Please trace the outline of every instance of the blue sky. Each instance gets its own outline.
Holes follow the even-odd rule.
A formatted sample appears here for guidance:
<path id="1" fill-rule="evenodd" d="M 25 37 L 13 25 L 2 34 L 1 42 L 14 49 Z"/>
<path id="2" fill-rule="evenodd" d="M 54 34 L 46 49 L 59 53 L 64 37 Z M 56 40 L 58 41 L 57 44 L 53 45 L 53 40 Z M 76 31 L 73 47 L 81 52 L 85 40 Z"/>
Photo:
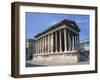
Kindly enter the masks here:
<path id="1" fill-rule="evenodd" d="M 40 32 L 44 30 L 54 24 L 64 19 L 70 19 L 75 21 L 79 27 L 81 31 L 80 34 L 80 40 L 90 39 L 89 38 L 89 15 L 82 15 L 68 14 L 58 14 L 44 13 L 40 13 L 26 12 L 25 17 L 26 17 L 25 22 L 26 20 L 26 39 L 33 38 L 34 38 L 35 35 Z"/>

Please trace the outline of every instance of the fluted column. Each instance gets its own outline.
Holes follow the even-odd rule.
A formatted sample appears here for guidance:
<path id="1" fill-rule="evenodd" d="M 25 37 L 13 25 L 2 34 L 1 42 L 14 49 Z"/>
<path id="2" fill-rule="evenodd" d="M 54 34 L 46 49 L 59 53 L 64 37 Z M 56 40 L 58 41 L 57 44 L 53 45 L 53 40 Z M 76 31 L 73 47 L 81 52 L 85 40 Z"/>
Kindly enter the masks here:
<path id="1" fill-rule="evenodd" d="M 38 50 L 38 55 L 39 53 L 39 40 L 37 40 Z"/>
<path id="2" fill-rule="evenodd" d="M 74 34 L 74 51 L 75 49 L 75 32 Z"/>
<path id="3" fill-rule="evenodd" d="M 76 49 L 76 43 L 75 45 L 76 41 L 76 37 L 75 36 L 76 36 L 74 32 L 74 49 L 75 51 Z"/>
<path id="4" fill-rule="evenodd" d="M 35 53 L 37 53 L 37 42 L 35 42 Z"/>
<path id="5" fill-rule="evenodd" d="M 59 30 L 59 38 L 60 48 L 60 52 L 62 52 L 62 43 L 61 40 L 62 42 L 61 37 L 61 30 Z"/>
<path id="6" fill-rule="evenodd" d="M 69 31 L 67 30 L 68 31 L 67 34 L 68 46 L 67 47 L 69 52 Z"/>
<path id="7" fill-rule="evenodd" d="M 72 32 L 70 32 L 70 51 L 72 51 Z"/>
<path id="8" fill-rule="evenodd" d="M 46 35 L 45 37 L 45 55 L 46 53 Z"/>
<path id="9" fill-rule="evenodd" d="M 47 34 L 46 41 L 46 54 L 48 54 L 48 36 Z"/>
<path id="10" fill-rule="evenodd" d="M 44 44 L 43 48 L 43 52 L 45 55 L 45 35 L 43 38 L 43 43 L 44 41 L 43 46 Z"/>
<path id="11" fill-rule="evenodd" d="M 41 55 L 41 39 L 39 39 L 39 52 Z"/>
<path id="12" fill-rule="evenodd" d="M 49 39 L 50 33 L 48 36 L 48 54 L 49 52 L 49 44 L 50 42 L 49 41 L 50 37 Z"/>
<path id="13" fill-rule="evenodd" d="M 40 54 L 40 42 L 38 38 L 38 54 Z"/>
<path id="14" fill-rule="evenodd" d="M 64 30 L 64 44 L 65 50 L 64 50 L 66 53 L 67 49 L 67 42 L 66 44 L 67 40 L 66 35 L 67 33 L 65 28 Z"/>
<path id="15" fill-rule="evenodd" d="M 70 31 L 68 31 L 68 51 L 70 51 L 70 45 L 71 47 L 70 41 L 71 43 L 70 38 Z"/>
<path id="16" fill-rule="evenodd" d="M 77 50 L 77 35 L 75 33 L 75 50 Z"/>
<path id="17" fill-rule="evenodd" d="M 53 36 L 54 33 L 51 33 L 51 53 L 53 53 L 53 45 L 54 47 L 53 41 L 54 37 Z"/>
<path id="18" fill-rule="evenodd" d="M 51 53 L 51 34 L 49 34 L 49 53 Z"/>
<path id="19" fill-rule="evenodd" d="M 40 40 L 40 41 L 41 46 L 40 44 L 41 48 L 40 51 L 41 49 L 40 53 L 42 54 L 42 37 Z"/>
<path id="20" fill-rule="evenodd" d="M 78 50 L 78 36 L 76 34 L 76 50 Z"/>
<path id="21" fill-rule="evenodd" d="M 55 32 L 55 52 L 57 52 L 57 32 Z"/>
<path id="22" fill-rule="evenodd" d="M 37 40 L 37 44 L 38 50 L 37 51 L 39 55 L 39 40 Z"/>
<path id="23" fill-rule="evenodd" d="M 41 39 L 39 39 L 39 54 L 41 54 Z"/>
<path id="24" fill-rule="evenodd" d="M 80 39 L 78 34 L 78 45 L 80 51 Z"/>
<path id="25" fill-rule="evenodd" d="M 42 37 L 42 55 L 44 52 L 44 37 Z"/>
<path id="26" fill-rule="evenodd" d="M 77 49 L 78 51 L 80 46 L 79 41 L 79 35 L 77 35 Z"/>
<path id="27" fill-rule="evenodd" d="M 73 41 L 73 46 L 72 50 L 75 50 L 74 45 L 74 39 L 75 41 L 74 36 L 74 32 L 73 34 L 73 38 L 72 36 L 73 40 L 72 43 Z"/>
<path id="28" fill-rule="evenodd" d="M 38 55 L 38 40 L 36 40 L 37 51 L 36 51 Z"/>
<path id="29" fill-rule="evenodd" d="M 42 36 L 41 45 L 41 54 L 43 54 L 43 38 Z"/>

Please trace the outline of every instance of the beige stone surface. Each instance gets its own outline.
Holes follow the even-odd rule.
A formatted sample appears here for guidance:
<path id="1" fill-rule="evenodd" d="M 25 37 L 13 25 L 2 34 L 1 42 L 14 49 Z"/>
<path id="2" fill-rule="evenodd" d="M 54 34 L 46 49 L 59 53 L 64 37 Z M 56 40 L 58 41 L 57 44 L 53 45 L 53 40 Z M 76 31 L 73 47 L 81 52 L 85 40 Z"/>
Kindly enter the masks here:
<path id="1" fill-rule="evenodd" d="M 67 54 L 48 54 L 48 55 L 36 55 L 33 57 L 32 64 L 38 64 L 38 65 L 62 65 L 63 64 L 65 65 L 66 64 L 67 65 L 67 64 L 77 64 L 78 63 L 78 54 L 74 54 L 74 53 L 68 54 L 68 53 Z M 74 54 L 74 55 L 73 54 Z"/>

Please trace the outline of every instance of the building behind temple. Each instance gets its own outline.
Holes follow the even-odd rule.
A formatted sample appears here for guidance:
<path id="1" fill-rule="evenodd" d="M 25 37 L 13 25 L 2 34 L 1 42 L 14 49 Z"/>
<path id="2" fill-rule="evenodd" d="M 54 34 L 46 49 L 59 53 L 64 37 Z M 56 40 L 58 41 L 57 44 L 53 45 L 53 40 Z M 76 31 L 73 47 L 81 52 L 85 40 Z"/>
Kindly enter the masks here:
<path id="1" fill-rule="evenodd" d="M 90 43 L 88 39 L 86 40 L 81 40 L 80 43 L 80 49 L 85 51 L 89 51 L 90 49 L 89 45 Z"/>
<path id="2" fill-rule="evenodd" d="M 35 63 L 39 62 L 46 63 L 47 65 L 51 62 L 56 65 L 56 64 L 60 64 L 59 65 L 63 63 L 66 64 L 74 64 L 78 63 L 79 59 L 80 43 L 80 37 L 79 39 L 80 35 L 80 30 L 76 23 L 74 23 L 76 22 L 71 20 L 65 19 L 51 26 L 47 29 L 39 33 L 35 36 L 35 48 L 36 46 L 35 54 L 33 54 L 33 58 L 32 62 Z"/>
<path id="3" fill-rule="evenodd" d="M 87 40 L 81 40 L 80 43 L 80 61 L 88 61 L 89 63 L 90 53 L 90 43 L 89 39 L 85 39 Z"/>
<path id="4" fill-rule="evenodd" d="M 32 58 L 32 56 L 35 52 L 35 40 L 33 39 L 27 39 L 26 42 L 26 60 L 31 60 Z"/>

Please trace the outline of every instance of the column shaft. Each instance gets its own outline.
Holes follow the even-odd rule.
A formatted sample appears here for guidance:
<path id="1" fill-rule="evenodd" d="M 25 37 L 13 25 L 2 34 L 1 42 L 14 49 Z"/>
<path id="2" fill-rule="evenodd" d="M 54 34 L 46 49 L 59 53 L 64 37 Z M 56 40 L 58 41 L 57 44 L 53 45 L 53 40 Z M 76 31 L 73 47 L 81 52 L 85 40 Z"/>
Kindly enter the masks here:
<path id="1" fill-rule="evenodd" d="M 77 42 L 76 40 L 77 44 L 77 51 L 79 47 L 78 44 L 78 35 L 76 36 L 77 38 Z"/>
<path id="2" fill-rule="evenodd" d="M 44 41 L 43 53 L 45 54 L 45 35 L 44 38 L 43 42 Z"/>
<path id="3" fill-rule="evenodd" d="M 70 31 L 70 51 L 72 51 L 72 31 Z"/>
<path id="4" fill-rule="evenodd" d="M 77 50 L 77 35 L 75 33 L 75 50 Z"/>
<path id="5" fill-rule="evenodd" d="M 67 50 L 67 42 L 66 44 L 67 40 L 66 35 L 67 33 L 65 28 L 64 30 L 64 41 L 65 53 Z"/>
<path id="6" fill-rule="evenodd" d="M 74 50 L 74 32 L 73 34 L 73 38 L 72 36 L 73 39 L 72 43 L 73 41 L 73 46 L 72 50 Z"/>
<path id="7" fill-rule="evenodd" d="M 51 53 L 51 33 L 49 36 L 49 53 Z"/>
<path id="8" fill-rule="evenodd" d="M 35 42 L 35 53 L 37 53 L 37 42 Z"/>
<path id="9" fill-rule="evenodd" d="M 62 52 L 62 43 L 61 40 L 62 42 L 61 37 L 61 30 L 59 30 L 59 35 L 60 47 L 60 52 Z"/>
<path id="10" fill-rule="evenodd" d="M 46 35 L 45 37 L 45 55 L 46 53 Z"/>
<path id="11" fill-rule="evenodd" d="M 57 52 L 57 32 L 55 32 L 55 52 Z"/>
<path id="12" fill-rule="evenodd" d="M 44 37 L 42 37 L 42 55 L 44 52 L 43 53 L 44 44 Z"/>
<path id="13" fill-rule="evenodd" d="M 76 34 L 76 46 L 77 44 L 76 48 L 78 51 L 78 36 Z"/>
<path id="14" fill-rule="evenodd" d="M 71 43 L 70 38 L 70 31 L 68 31 L 68 49 L 70 52 L 70 45 L 71 47 L 70 41 Z"/>
<path id="15" fill-rule="evenodd" d="M 50 50 L 49 49 L 50 49 L 49 46 L 50 46 L 49 44 L 50 42 L 49 41 L 50 37 L 49 39 L 50 34 L 49 33 L 48 38 L 48 54 Z"/>
<path id="16" fill-rule="evenodd" d="M 76 50 L 75 41 L 76 40 L 75 37 L 75 32 L 74 35 L 74 50 Z"/>
<path id="17" fill-rule="evenodd" d="M 40 54 L 40 42 L 38 38 L 38 54 Z"/>
<path id="18" fill-rule="evenodd" d="M 40 39 L 40 55 L 41 53 L 41 37 Z"/>
<path id="19" fill-rule="evenodd" d="M 37 44 L 37 54 L 38 52 L 38 40 L 35 42 L 37 42 L 36 46 Z"/>
<path id="20" fill-rule="evenodd" d="M 78 51 L 80 47 L 79 40 L 79 35 L 77 35 L 77 47 Z"/>
<path id="21" fill-rule="evenodd" d="M 42 37 L 40 40 L 40 47 L 41 45 L 40 50 L 40 54 L 42 54 Z"/>
<path id="22" fill-rule="evenodd" d="M 41 55 L 41 39 L 39 39 L 39 52 Z"/>
<path id="23" fill-rule="evenodd" d="M 76 51 L 76 36 L 74 32 L 74 48 Z"/>
<path id="24" fill-rule="evenodd" d="M 43 52 L 43 38 L 42 36 L 41 43 L 41 55 Z"/>
<path id="25" fill-rule="evenodd" d="M 53 48 L 54 44 L 53 43 L 53 38 L 54 40 L 53 35 L 55 33 L 51 33 L 51 53 L 53 53 Z"/>

